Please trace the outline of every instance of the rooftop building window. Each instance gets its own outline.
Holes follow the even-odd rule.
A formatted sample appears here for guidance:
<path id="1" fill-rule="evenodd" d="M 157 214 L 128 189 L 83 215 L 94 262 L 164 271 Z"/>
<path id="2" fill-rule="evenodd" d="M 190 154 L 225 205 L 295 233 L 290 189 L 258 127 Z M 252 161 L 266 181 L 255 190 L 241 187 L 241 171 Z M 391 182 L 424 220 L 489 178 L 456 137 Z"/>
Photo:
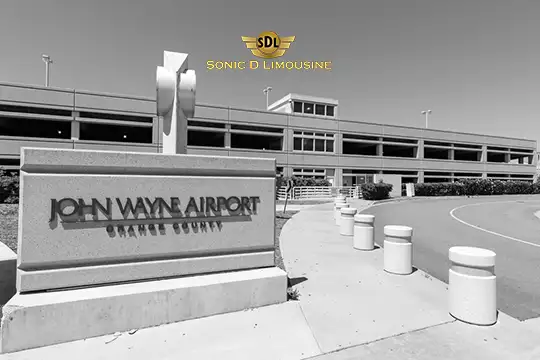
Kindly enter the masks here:
<path id="1" fill-rule="evenodd" d="M 314 104 L 312 103 L 304 103 L 304 113 L 309 114 L 313 114 L 314 112 Z"/>
<path id="2" fill-rule="evenodd" d="M 329 116 L 334 117 L 334 106 L 330 105 L 320 104 L 308 103 L 310 102 L 293 101 L 293 113 L 314 114 L 320 116 Z"/>
<path id="3" fill-rule="evenodd" d="M 334 115 L 334 106 L 332 106 L 328 105 L 327 107 L 326 105 L 326 115 L 329 116 L 333 117 Z"/>

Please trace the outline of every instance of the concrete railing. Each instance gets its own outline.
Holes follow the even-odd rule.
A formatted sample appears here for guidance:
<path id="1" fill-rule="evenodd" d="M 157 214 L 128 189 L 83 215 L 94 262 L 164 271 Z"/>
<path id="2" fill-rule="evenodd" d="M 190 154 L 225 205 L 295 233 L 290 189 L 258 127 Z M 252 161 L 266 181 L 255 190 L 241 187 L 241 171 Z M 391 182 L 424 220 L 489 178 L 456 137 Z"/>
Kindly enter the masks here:
<path id="1" fill-rule="evenodd" d="M 359 187 L 322 187 L 313 186 L 309 187 L 295 187 L 288 195 L 288 200 L 293 200 L 326 199 L 330 199 L 340 194 L 345 196 L 349 198 L 353 198 L 357 199 L 361 197 L 361 191 Z M 282 187 L 278 189 L 277 194 L 279 200 L 285 200 L 287 196 L 286 187 Z"/>

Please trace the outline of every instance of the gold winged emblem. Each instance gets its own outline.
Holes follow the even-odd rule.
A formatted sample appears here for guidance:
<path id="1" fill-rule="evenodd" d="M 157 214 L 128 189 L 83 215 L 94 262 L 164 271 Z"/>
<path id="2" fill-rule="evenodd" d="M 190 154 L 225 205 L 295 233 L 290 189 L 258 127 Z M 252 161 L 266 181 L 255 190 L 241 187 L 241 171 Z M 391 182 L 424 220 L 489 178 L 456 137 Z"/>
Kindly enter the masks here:
<path id="1" fill-rule="evenodd" d="M 269 31 L 265 31 L 257 37 L 242 36 L 242 41 L 245 42 L 247 49 L 251 50 L 252 54 L 257 57 L 268 59 L 280 57 L 284 55 L 286 51 L 290 48 L 291 44 L 295 40 L 295 36 L 279 37 L 277 33 Z"/>

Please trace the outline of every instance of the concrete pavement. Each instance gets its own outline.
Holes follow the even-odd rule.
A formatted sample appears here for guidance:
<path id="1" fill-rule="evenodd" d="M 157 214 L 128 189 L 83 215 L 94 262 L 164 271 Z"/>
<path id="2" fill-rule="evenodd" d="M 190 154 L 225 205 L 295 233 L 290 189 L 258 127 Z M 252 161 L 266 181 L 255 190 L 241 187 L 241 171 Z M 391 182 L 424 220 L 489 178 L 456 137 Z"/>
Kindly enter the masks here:
<path id="1" fill-rule="evenodd" d="M 372 207 L 364 212 L 376 216 L 375 230 L 377 239 L 382 242 L 384 225 L 392 223 L 414 227 L 413 244 L 413 261 L 415 265 L 443 282 L 448 282 L 448 249 L 453 246 L 475 246 L 493 250 L 497 255 L 495 271 L 497 275 L 498 306 L 503 312 L 520 320 L 540 317 L 540 241 L 538 237 L 540 230 L 540 222 L 533 214 L 540 209 L 540 196 L 536 195 L 522 196 L 505 195 L 468 198 L 464 197 L 451 199 L 420 199 L 396 203 L 387 203 Z"/>
<path id="2" fill-rule="evenodd" d="M 405 360 L 488 359 L 492 360 L 527 359 L 540 359 L 540 323 L 537 318 L 522 323 L 500 312 L 497 324 L 489 327 L 480 327 L 456 321 L 448 314 L 446 285 L 419 270 L 408 276 L 389 275 L 383 271 L 382 249 L 366 252 L 353 250 L 351 240 L 340 236 L 338 228 L 332 223 L 332 204 L 306 209 L 298 214 L 286 224 L 281 235 L 281 246 L 289 276 L 293 279 L 300 294 L 300 303 L 308 324 L 323 354 L 312 358 L 320 360 L 373 359 Z M 352 202 L 352 206 L 361 209 L 370 204 L 362 200 Z"/>

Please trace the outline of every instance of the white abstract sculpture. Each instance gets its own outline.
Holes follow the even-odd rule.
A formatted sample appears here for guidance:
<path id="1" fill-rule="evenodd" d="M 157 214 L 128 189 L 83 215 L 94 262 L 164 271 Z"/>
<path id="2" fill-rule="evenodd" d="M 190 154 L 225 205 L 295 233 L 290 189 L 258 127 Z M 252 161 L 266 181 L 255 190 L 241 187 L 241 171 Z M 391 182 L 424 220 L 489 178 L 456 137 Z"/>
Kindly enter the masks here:
<path id="1" fill-rule="evenodd" d="M 196 76 L 194 70 L 188 70 L 188 54 L 164 51 L 164 67 L 157 66 L 157 80 L 156 84 L 157 90 L 157 115 L 163 117 L 163 148 L 162 152 L 165 154 L 187 154 L 187 118 L 194 116 L 195 110 L 196 88 Z"/>

